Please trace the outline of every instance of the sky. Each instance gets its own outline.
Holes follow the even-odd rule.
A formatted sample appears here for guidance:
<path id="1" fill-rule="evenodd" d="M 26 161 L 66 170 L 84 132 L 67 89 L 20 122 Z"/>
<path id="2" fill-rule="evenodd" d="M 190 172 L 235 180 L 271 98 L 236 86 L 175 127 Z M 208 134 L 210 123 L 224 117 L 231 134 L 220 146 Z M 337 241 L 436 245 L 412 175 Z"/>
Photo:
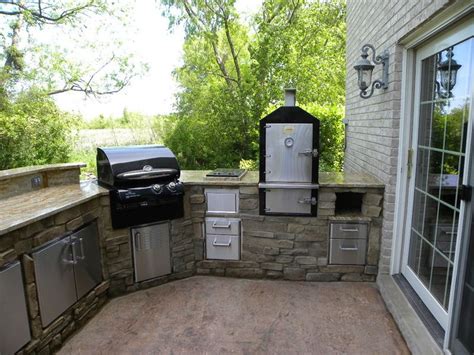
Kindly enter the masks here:
<path id="1" fill-rule="evenodd" d="M 184 28 L 175 28 L 171 33 L 168 29 L 168 20 L 161 16 L 161 11 L 155 0 L 140 0 L 131 15 L 131 21 L 137 32 L 132 41 L 129 40 L 129 34 L 127 28 L 120 27 L 118 37 L 123 30 L 123 38 L 129 42 L 125 45 L 132 50 L 137 59 L 148 64 L 149 70 L 142 78 L 134 78 L 130 84 L 120 92 L 113 95 L 102 97 L 98 99 L 85 99 L 83 94 L 77 93 L 66 93 L 55 96 L 55 100 L 63 110 L 82 114 L 85 119 L 90 119 L 100 114 L 117 117 L 121 115 L 125 108 L 130 112 L 137 112 L 149 115 L 172 113 L 176 93 L 179 89 L 177 84 L 172 75 L 172 71 L 182 63 L 182 48 L 184 41 Z M 260 4 L 261 0 L 237 0 L 236 5 L 237 10 L 242 17 L 249 16 L 255 12 Z M 104 39 L 107 34 L 103 32 Z"/>

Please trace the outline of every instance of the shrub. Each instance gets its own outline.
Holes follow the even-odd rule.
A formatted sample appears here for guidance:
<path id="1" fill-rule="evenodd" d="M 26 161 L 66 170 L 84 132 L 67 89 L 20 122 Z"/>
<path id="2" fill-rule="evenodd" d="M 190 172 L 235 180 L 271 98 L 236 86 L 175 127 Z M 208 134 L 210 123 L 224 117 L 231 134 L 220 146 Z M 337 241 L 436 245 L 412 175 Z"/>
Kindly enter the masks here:
<path id="1" fill-rule="evenodd" d="M 77 118 L 69 114 L 60 111 L 52 99 L 40 92 L 32 90 L 22 94 L 14 101 L 7 101 L 0 110 L 0 169 L 7 169 L 31 165 L 66 162 L 71 152 L 72 142 L 72 128 Z"/>

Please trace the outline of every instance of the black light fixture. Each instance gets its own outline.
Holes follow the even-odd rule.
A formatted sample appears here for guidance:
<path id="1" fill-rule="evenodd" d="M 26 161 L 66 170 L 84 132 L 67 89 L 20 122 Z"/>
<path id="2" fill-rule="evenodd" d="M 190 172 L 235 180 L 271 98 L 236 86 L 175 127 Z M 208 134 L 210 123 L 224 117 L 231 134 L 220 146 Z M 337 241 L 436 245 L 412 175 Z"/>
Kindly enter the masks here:
<path id="1" fill-rule="evenodd" d="M 438 59 L 437 69 L 439 73 L 440 82 L 436 82 L 437 91 L 439 96 L 443 98 L 449 98 L 453 97 L 452 90 L 456 84 L 457 78 L 457 72 L 462 66 L 455 61 L 457 60 L 451 59 L 454 55 L 452 46 L 447 49 L 446 59 L 443 61 L 441 61 L 441 53 L 439 54 Z"/>
<path id="2" fill-rule="evenodd" d="M 388 65 L 389 55 L 387 49 L 380 55 L 376 56 L 374 47 L 369 44 L 365 44 L 362 48 L 361 58 L 353 68 L 356 69 L 358 76 L 358 86 L 361 91 L 359 95 L 363 98 L 367 98 L 371 97 L 375 89 L 381 89 L 379 88 L 388 89 Z M 383 72 L 381 80 L 376 80 L 372 82 L 372 73 L 376 64 L 383 64 Z M 372 50 L 372 60 L 367 59 L 369 55 L 368 53 L 369 49 Z M 370 88 L 370 92 L 366 91 Z"/>

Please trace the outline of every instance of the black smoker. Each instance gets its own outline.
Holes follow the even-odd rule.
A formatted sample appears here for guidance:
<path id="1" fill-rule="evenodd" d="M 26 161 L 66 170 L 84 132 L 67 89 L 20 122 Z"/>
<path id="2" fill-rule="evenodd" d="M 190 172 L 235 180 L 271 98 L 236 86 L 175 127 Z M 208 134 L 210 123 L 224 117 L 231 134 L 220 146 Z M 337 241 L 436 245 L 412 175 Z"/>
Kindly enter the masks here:
<path id="1" fill-rule="evenodd" d="M 319 161 L 319 120 L 302 109 L 296 106 L 296 92 L 293 88 L 285 91 L 285 106 L 279 108 L 260 120 L 260 177 L 259 182 L 260 214 L 271 215 L 286 215 L 317 216 Z"/>
<path id="2" fill-rule="evenodd" d="M 134 146 L 103 148 L 97 148 L 97 171 L 98 181 L 100 185 L 109 189 L 110 193 L 110 198 L 112 225 L 114 229 L 183 217 L 183 201 L 184 189 L 183 184 L 179 181 L 180 169 L 175 155 L 167 147 L 154 145 L 152 146 Z"/>

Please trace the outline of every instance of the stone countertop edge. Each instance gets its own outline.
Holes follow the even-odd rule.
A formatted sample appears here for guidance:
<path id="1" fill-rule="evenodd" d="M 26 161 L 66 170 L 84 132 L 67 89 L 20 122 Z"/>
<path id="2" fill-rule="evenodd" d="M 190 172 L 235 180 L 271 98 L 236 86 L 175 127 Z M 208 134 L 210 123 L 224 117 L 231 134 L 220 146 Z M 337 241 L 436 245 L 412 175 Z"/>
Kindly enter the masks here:
<path id="1" fill-rule="evenodd" d="M 73 184 L 54 187 L 50 187 L 0 200 L 0 217 L 0 237 L 8 233 L 21 228 L 35 222 L 53 215 L 76 206 L 100 196 L 109 194 L 108 190 L 101 187 L 94 183 L 88 182 L 82 182 L 79 184 Z"/>
<path id="2" fill-rule="evenodd" d="M 383 188 L 385 187 L 384 183 L 369 175 L 361 173 L 329 172 L 320 172 L 319 187 L 334 188 Z M 240 181 L 221 179 L 223 180 L 206 180 L 205 175 L 211 170 L 182 170 L 180 178 L 184 185 L 195 186 L 253 186 L 258 185 L 259 179 L 259 171 L 248 171 Z"/>
<path id="3" fill-rule="evenodd" d="M 48 171 L 61 170 L 65 170 L 81 168 L 87 165 L 84 163 L 62 163 L 60 164 L 53 164 L 33 166 L 23 167 L 5 170 L 0 170 L 0 180 L 4 180 L 22 176 L 35 174 L 44 172 Z"/>

